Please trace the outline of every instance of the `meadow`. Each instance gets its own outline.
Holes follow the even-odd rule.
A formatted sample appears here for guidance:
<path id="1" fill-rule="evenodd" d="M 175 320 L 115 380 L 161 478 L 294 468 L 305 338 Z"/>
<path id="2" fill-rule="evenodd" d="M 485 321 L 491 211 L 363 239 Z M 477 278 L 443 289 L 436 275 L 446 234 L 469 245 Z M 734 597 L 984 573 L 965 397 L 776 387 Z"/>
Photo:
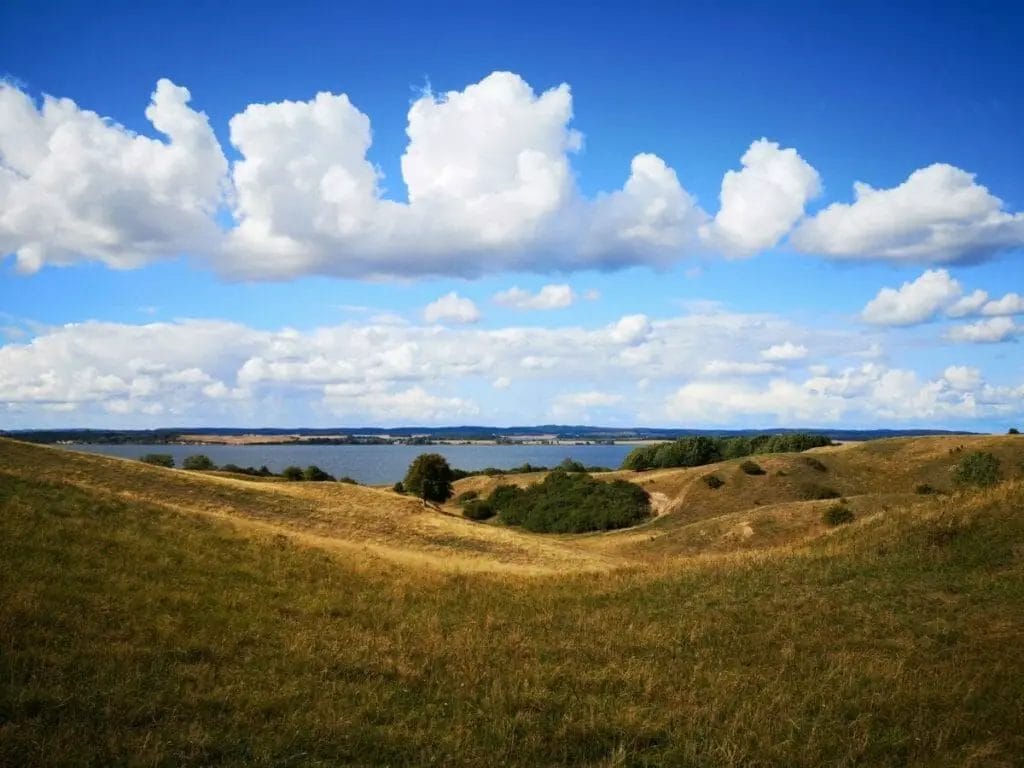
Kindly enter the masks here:
<path id="1" fill-rule="evenodd" d="M 196 765 L 1009 766 L 1024 764 L 1024 443 L 1018 437 L 945 437 L 890 440 L 755 458 L 764 474 L 748 475 L 736 460 L 703 467 L 599 474 L 638 483 L 650 493 L 657 516 L 634 529 L 582 535 L 541 534 L 464 519 L 455 504 L 436 508 L 386 490 L 338 483 L 275 483 L 158 467 L 0 440 L 0 763 L 7 765 Z M 987 451 L 1000 458 L 1001 482 L 987 489 L 958 489 L 951 471 L 966 451 Z M 538 482 L 543 476 L 462 479 L 455 492 Z M 830 526 L 824 515 L 837 503 L 850 510 L 853 522 Z M 823 487 L 844 500 L 814 497 Z"/>

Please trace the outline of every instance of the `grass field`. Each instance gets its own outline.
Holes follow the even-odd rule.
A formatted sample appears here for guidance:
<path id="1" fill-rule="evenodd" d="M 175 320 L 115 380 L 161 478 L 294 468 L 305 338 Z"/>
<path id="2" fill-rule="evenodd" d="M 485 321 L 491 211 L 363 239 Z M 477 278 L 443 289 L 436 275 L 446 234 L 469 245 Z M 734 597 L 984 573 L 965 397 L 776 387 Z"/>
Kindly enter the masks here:
<path id="1" fill-rule="evenodd" d="M 387 491 L 335 483 L 261 483 L 161 468 L 0 440 L 0 763 L 7 765 L 329 765 L 1016 766 L 1024 763 L 1024 438 L 919 438 L 814 451 L 825 470 L 809 465 L 803 455 L 757 457 L 766 475 L 745 476 L 736 463 L 626 475 L 661 497 L 659 518 L 633 530 L 580 536 L 544 536 L 462 520 L 454 507 L 436 510 Z M 921 481 L 952 492 L 948 474 L 961 446 L 999 454 L 1007 480 L 990 490 L 922 496 L 913 492 Z M 831 501 L 805 499 L 807 483 L 827 484 L 846 496 L 855 522 L 831 529 L 820 518 Z M 726 482 L 714 491 L 699 479 L 711 471 Z M 460 489 L 489 481 L 470 477 Z"/>

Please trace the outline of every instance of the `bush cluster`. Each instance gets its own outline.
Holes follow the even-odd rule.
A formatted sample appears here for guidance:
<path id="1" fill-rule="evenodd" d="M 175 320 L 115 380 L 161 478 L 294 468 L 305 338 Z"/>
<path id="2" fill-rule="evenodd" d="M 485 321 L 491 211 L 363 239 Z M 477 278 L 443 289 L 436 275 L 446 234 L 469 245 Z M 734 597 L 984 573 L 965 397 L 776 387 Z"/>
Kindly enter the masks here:
<path id="1" fill-rule="evenodd" d="M 823 519 L 828 525 L 835 526 L 849 523 L 853 521 L 855 517 L 853 512 L 849 508 L 843 504 L 833 504 L 824 512 Z"/>
<path id="2" fill-rule="evenodd" d="M 801 495 L 804 500 L 822 500 L 827 499 L 840 498 L 841 494 L 831 487 L 810 483 L 812 484 L 806 484 L 801 487 Z"/>
<path id="3" fill-rule="evenodd" d="M 649 495 L 640 487 L 626 481 L 618 480 L 608 483 L 596 480 L 586 474 L 572 473 L 557 470 L 550 473 L 544 481 L 525 489 L 509 485 L 498 486 L 487 501 L 501 522 L 535 532 L 570 533 L 616 529 L 635 525 L 650 516 Z"/>
<path id="4" fill-rule="evenodd" d="M 722 486 L 726 483 L 716 475 L 711 474 L 701 477 L 704 484 L 713 490 Z"/>
<path id="5" fill-rule="evenodd" d="M 961 486 L 969 486 L 984 487 L 996 484 L 1000 478 L 1000 462 L 998 458 L 989 452 L 976 451 L 965 455 L 953 468 L 954 481 Z"/>
<path id="6" fill-rule="evenodd" d="M 463 506 L 463 513 L 466 518 L 477 521 L 487 520 L 495 516 L 496 512 L 488 500 L 476 498 L 467 501 Z"/>
<path id="7" fill-rule="evenodd" d="M 671 442 L 637 447 L 623 461 L 622 468 L 639 471 L 656 468 L 685 467 L 699 466 L 724 460 L 758 454 L 796 452 L 831 444 L 831 439 L 821 435 L 804 433 L 774 435 L 760 435 L 752 437 L 732 437 L 726 438 L 702 436 L 685 437 Z"/>
<path id="8" fill-rule="evenodd" d="M 175 464 L 172 454 L 150 453 L 142 456 L 139 460 L 145 463 L 168 468 L 173 468 Z"/>
<path id="9" fill-rule="evenodd" d="M 747 475 L 762 475 L 766 474 L 764 469 L 758 464 L 750 460 L 746 460 L 739 465 L 740 469 Z"/>

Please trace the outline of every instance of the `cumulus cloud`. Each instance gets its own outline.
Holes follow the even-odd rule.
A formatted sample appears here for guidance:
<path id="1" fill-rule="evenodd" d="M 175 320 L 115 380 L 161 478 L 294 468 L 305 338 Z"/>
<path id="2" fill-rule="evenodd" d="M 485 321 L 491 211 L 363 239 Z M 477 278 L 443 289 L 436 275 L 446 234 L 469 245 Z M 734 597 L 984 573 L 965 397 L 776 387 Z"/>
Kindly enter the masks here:
<path id="1" fill-rule="evenodd" d="M 14 254 L 19 271 L 34 272 L 45 264 L 66 265 L 82 259 L 98 260 L 114 268 L 133 268 L 156 259 L 186 252 L 204 254 L 215 249 L 219 237 L 212 218 L 221 200 L 227 163 L 205 115 L 189 108 L 190 92 L 165 79 L 159 81 L 144 114 L 166 141 L 143 137 L 76 105 L 73 101 L 45 96 L 38 107 L 29 96 L 9 83 L 0 83 L 0 255 Z"/>
<path id="2" fill-rule="evenodd" d="M 904 326 L 927 322 L 941 315 L 953 319 L 981 316 L 999 318 L 1024 313 L 1024 297 L 1012 292 L 999 299 L 990 299 L 988 292 L 978 289 L 964 296 L 962 285 L 944 269 L 925 270 L 916 280 L 904 282 L 899 289 L 884 287 L 865 307 L 861 314 L 863 321 L 876 325 Z M 977 323 L 950 330 L 948 336 L 955 340 L 1003 340 L 1013 330 L 1013 322 Z"/>
<path id="3" fill-rule="evenodd" d="M 950 165 L 938 163 L 915 171 L 901 185 L 888 189 L 875 189 L 860 181 L 854 185 L 855 199 L 854 203 L 834 203 L 798 226 L 790 236 L 790 242 L 799 250 L 838 259 L 865 259 L 912 263 L 973 263 L 1024 245 L 1024 213 L 1008 213 L 1002 201 L 976 182 L 974 175 Z"/>
<path id="4" fill-rule="evenodd" d="M 977 343 L 994 343 L 1012 340 L 1019 334 L 1020 330 L 1010 317 L 994 317 L 989 319 L 950 328 L 945 336 L 950 340 L 956 342 Z"/>
<path id="5" fill-rule="evenodd" d="M 1000 316 L 1021 314 L 1024 313 L 1024 297 L 1012 292 L 1005 295 L 1000 299 L 987 302 L 981 309 L 981 314 L 987 316 Z"/>
<path id="6" fill-rule="evenodd" d="M 1024 386 L 1012 391 L 991 386 L 966 366 L 952 366 L 936 378 L 871 362 L 842 368 L 863 344 L 857 334 L 799 328 L 777 316 L 716 311 L 658 319 L 632 315 L 612 324 L 591 326 L 481 328 L 471 325 L 353 322 L 301 331 L 287 328 L 267 330 L 209 319 L 135 325 L 94 322 L 36 329 L 34 337 L 0 344 L 0 405 L 8 428 L 76 423 L 87 426 L 150 426 L 203 422 L 230 425 L 317 423 L 380 424 L 451 422 L 471 418 L 493 423 L 543 423 L 559 408 L 565 419 L 614 423 L 744 424 L 882 423 L 891 418 L 931 423 L 1021 412 Z M 816 366 L 806 379 L 796 369 L 759 358 L 761 352 L 787 343 L 808 348 L 808 355 L 834 364 Z M 597 381 L 635 381 L 645 392 L 643 398 L 627 398 L 593 385 Z M 496 394 L 515 380 L 515 412 L 507 412 L 506 398 Z M 721 350 L 729 350 L 738 364 L 720 360 Z"/>
<path id="7" fill-rule="evenodd" d="M 726 172 L 721 185 L 720 208 L 713 221 L 701 227 L 701 236 L 710 244 L 731 255 L 749 255 L 776 245 L 803 215 L 806 203 L 821 192 L 819 174 L 792 148 L 782 149 L 779 144 L 763 138 L 752 143 L 741 159 L 743 170 Z"/>
<path id="8" fill-rule="evenodd" d="M 571 306 L 578 296 L 568 284 L 550 284 L 544 286 L 535 294 L 515 286 L 495 294 L 492 300 L 497 304 L 520 310 L 547 310 L 563 308 Z"/>
<path id="9" fill-rule="evenodd" d="M 424 310 L 424 319 L 430 323 L 444 322 L 459 323 L 475 323 L 480 320 L 480 312 L 472 300 L 459 296 L 457 292 L 452 291 L 427 305 Z"/>
<path id="10" fill-rule="evenodd" d="M 943 308 L 952 304 L 962 295 L 962 287 L 945 269 L 927 270 L 914 281 L 904 282 L 899 289 L 882 288 L 876 297 L 867 304 L 862 312 L 862 318 L 867 322 L 879 325 L 909 325 L 923 322 L 936 316 Z"/>
<path id="11" fill-rule="evenodd" d="M 764 360 L 771 361 L 791 361 L 803 359 L 808 356 L 808 350 L 806 346 L 787 341 L 781 344 L 777 344 L 761 351 L 760 355 Z"/>

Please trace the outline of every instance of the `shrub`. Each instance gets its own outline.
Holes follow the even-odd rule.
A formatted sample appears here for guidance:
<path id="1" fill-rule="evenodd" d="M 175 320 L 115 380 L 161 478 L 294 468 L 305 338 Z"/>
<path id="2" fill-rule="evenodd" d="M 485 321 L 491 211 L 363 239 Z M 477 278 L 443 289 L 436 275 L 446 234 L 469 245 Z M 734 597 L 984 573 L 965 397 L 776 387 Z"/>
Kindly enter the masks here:
<path id="1" fill-rule="evenodd" d="M 207 456 L 203 454 L 196 454 L 185 457 L 182 465 L 185 470 L 214 470 L 216 467 L 212 460 Z"/>
<path id="2" fill-rule="evenodd" d="M 309 465 L 303 472 L 303 480 L 315 482 L 333 481 L 334 477 L 317 466 L 315 465 Z"/>
<path id="3" fill-rule="evenodd" d="M 922 495 L 927 495 L 934 494 L 938 493 L 938 490 L 929 484 L 923 483 L 919 484 L 915 487 L 915 493 Z"/>
<path id="4" fill-rule="evenodd" d="M 706 486 L 714 490 L 724 485 L 724 481 L 716 475 L 712 474 L 702 476 L 702 480 Z"/>
<path id="5" fill-rule="evenodd" d="M 355 479 L 351 477 L 346 475 L 338 478 L 338 482 L 354 485 L 359 485 L 359 482 Z"/>
<path id="6" fill-rule="evenodd" d="M 444 502 L 452 495 L 452 487 L 453 473 L 446 459 L 438 453 L 426 453 L 418 456 L 411 464 L 403 482 L 405 488 L 425 501 Z"/>
<path id="7" fill-rule="evenodd" d="M 829 507 L 822 516 L 825 523 L 831 526 L 836 526 L 849 523 L 853 521 L 855 516 L 851 510 L 843 504 L 834 504 Z"/>
<path id="8" fill-rule="evenodd" d="M 621 480 L 608 483 L 599 481 L 586 474 L 553 471 L 542 482 L 525 489 L 514 486 L 498 486 L 487 500 L 502 522 L 509 525 L 519 525 L 533 532 L 573 533 L 621 528 L 633 525 L 650 516 L 649 495 L 637 485 Z"/>
<path id="9" fill-rule="evenodd" d="M 748 460 L 746 460 L 739 465 L 740 469 L 747 475 L 765 475 L 765 470 L 755 462 Z"/>
<path id="10" fill-rule="evenodd" d="M 999 459 L 992 454 L 987 452 L 976 451 L 965 455 L 953 469 L 954 480 L 958 485 L 983 487 L 993 485 L 1000 480 Z"/>
<path id="11" fill-rule="evenodd" d="M 806 484 L 801 487 L 801 495 L 806 500 L 819 500 L 840 498 L 841 494 L 832 488 L 815 484 Z"/>
<path id="12" fill-rule="evenodd" d="M 396 493 L 404 495 L 406 493 L 404 485 L 401 481 L 396 481 L 392 487 L 392 490 Z"/>
<path id="13" fill-rule="evenodd" d="M 465 505 L 466 503 L 478 498 L 479 494 L 478 490 L 470 490 L 460 494 L 455 498 L 455 502 L 461 505 Z"/>
<path id="14" fill-rule="evenodd" d="M 302 481 L 304 478 L 304 473 L 301 467 L 292 465 L 287 467 L 283 470 L 282 475 L 286 480 L 293 481 Z"/>
<path id="15" fill-rule="evenodd" d="M 582 463 L 567 457 L 559 464 L 557 468 L 562 471 L 569 472 L 586 472 L 587 468 Z"/>
<path id="16" fill-rule="evenodd" d="M 496 513 L 493 507 L 487 500 L 475 498 L 468 501 L 463 507 L 463 514 L 466 518 L 477 521 L 487 520 L 494 517 Z"/>
<path id="17" fill-rule="evenodd" d="M 1009 435 L 1019 435 L 1020 433 L 1019 429 L 1015 427 L 1010 427 L 1007 433 Z"/>
<path id="18" fill-rule="evenodd" d="M 808 466 L 813 469 L 820 472 L 827 472 L 827 467 L 819 460 L 813 457 L 807 456 L 802 457 L 803 462 Z"/>
<path id="19" fill-rule="evenodd" d="M 142 456 L 139 460 L 145 463 L 170 468 L 174 468 L 174 460 L 172 455 L 159 453 L 149 453 Z"/>

